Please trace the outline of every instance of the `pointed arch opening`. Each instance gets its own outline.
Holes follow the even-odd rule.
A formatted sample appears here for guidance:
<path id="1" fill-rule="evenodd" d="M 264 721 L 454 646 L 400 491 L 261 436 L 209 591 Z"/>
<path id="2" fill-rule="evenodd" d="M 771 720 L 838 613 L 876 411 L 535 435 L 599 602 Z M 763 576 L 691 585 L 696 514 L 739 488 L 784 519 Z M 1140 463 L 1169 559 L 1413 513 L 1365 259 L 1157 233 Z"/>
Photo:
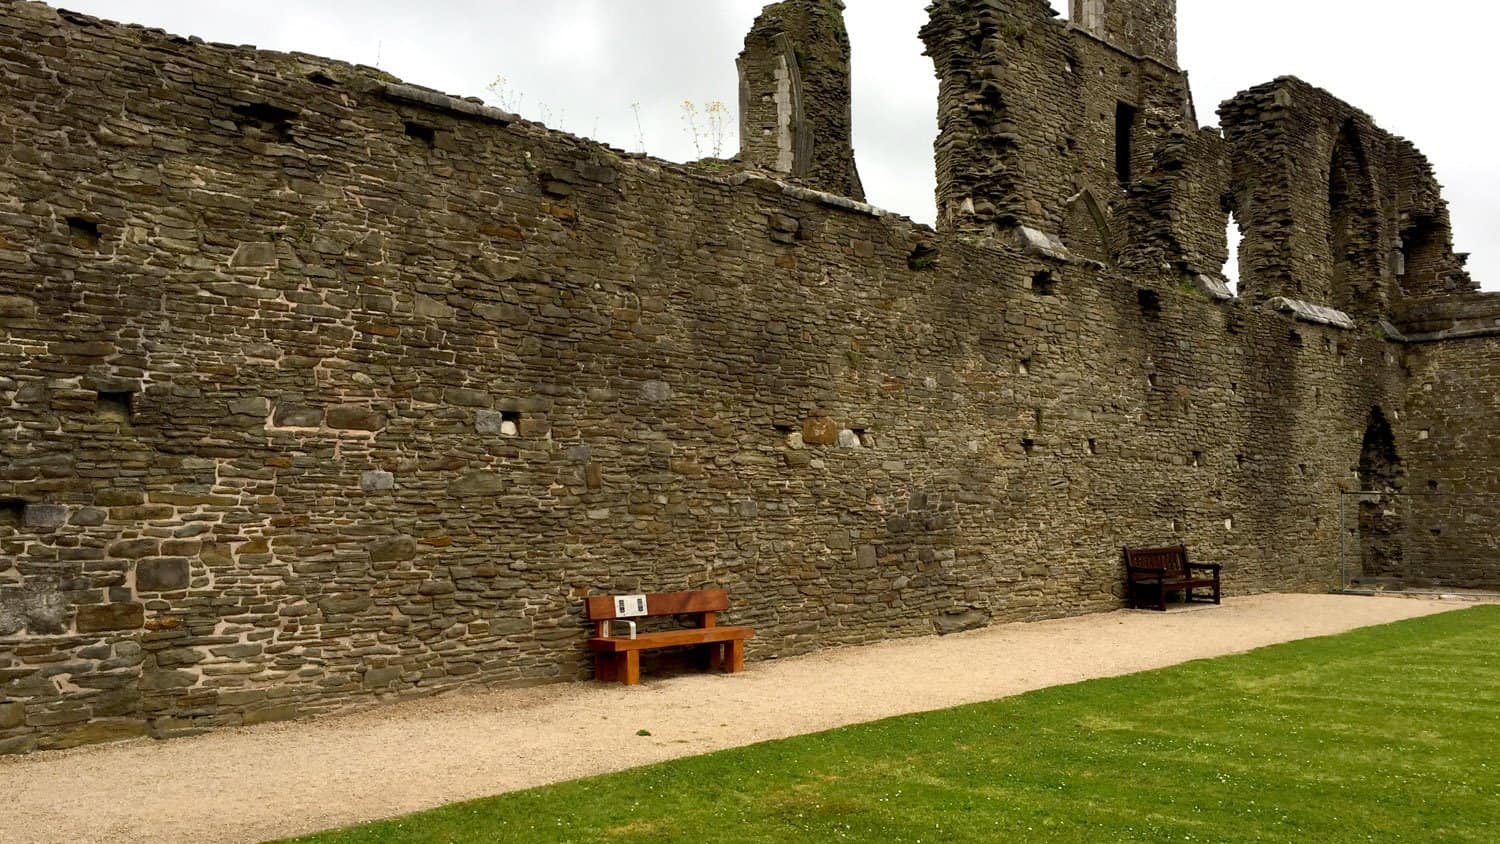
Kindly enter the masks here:
<path id="1" fill-rule="evenodd" d="M 1105 264 L 1112 264 L 1114 251 L 1113 237 L 1108 218 L 1093 191 L 1086 188 L 1068 200 L 1064 237 L 1065 244 L 1073 254 Z"/>
<path id="2" fill-rule="evenodd" d="M 1328 241 L 1332 271 L 1328 298 L 1333 306 L 1350 314 L 1370 314 L 1380 310 L 1379 217 L 1366 154 L 1356 126 L 1352 121 L 1346 121 L 1337 132 L 1330 163 L 1328 182 Z"/>
<path id="3" fill-rule="evenodd" d="M 1363 438 L 1358 467 L 1358 474 L 1363 494 L 1359 504 L 1358 528 L 1363 578 L 1398 578 L 1404 573 L 1403 512 L 1399 495 L 1405 479 L 1392 428 L 1383 410 L 1378 406 L 1371 409 Z"/>

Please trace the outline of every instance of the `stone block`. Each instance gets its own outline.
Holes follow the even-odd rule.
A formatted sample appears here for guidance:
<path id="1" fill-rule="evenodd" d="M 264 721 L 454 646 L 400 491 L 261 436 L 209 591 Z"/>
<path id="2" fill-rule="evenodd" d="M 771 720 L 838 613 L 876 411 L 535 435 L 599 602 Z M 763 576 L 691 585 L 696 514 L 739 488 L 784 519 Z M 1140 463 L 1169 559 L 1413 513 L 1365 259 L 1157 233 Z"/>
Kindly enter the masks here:
<path id="1" fill-rule="evenodd" d="M 325 414 L 327 425 L 331 428 L 339 430 L 367 431 L 371 432 L 380 430 L 386 426 L 387 422 L 385 415 L 369 407 L 353 405 L 342 405 L 328 408 Z"/>
<path id="2" fill-rule="evenodd" d="M 66 524 L 68 513 L 67 507 L 61 505 L 30 503 L 25 506 L 23 514 L 23 524 L 26 528 L 37 531 L 48 531 L 55 530 Z"/>
<path id="3" fill-rule="evenodd" d="M 0 730 L 10 729 L 21 726 L 25 719 L 25 708 L 22 702 L 0 702 Z"/>
<path id="4" fill-rule="evenodd" d="M 246 726 L 292 720 L 300 715 L 300 708 L 293 704 L 282 704 L 268 707 L 251 709 L 245 712 L 242 723 Z"/>
<path id="5" fill-rule="evenodd" d="M 30 753 L 36 749 L 36 735 L 22 735 L 16 737 L 0 739 L 0 756 L 11 755 L 20 755 Z"/>
<path id="6" fill-rule="evenodd" d="M 107 547 L 107 554 L 111 557 L 127 559 L 137 559 L 158 554 L 160 547 L 160 541 L 156 539 L 145 538 L 141 539 L 127 540 L 113 543 Z"/>
<path id="7" fill-rule="evenodd" d="M 166 691 L 190 688 L 196 685 L 199 679 L 198 675 L 188 671 L 166 670 L 144 671 L 140 681 L 140 687 L 142 691 Z"/>
<path id="8" fill-rule="evenodd" d="M 373 606 L 373 600 L 368 594 L 356 593 L 341 593 L 328 596 L 318 601 L 319 608 L 326 614 L 332 615 L 355 614 L 367 610 Z"/>
<path id="9" fill-rule="evenodd" d="M 34 301 L 26 297 L 6 295 L 0 297 L 0 318 L 29 318 L 35 316 L 37 312 L 37 307 Z"/>
<path id="10" fill-rule="evenodd" d="M 370 669 L 365 672 L 363 679 L 363 685 L 366 690 L 379 690 L 384 689 L 400 681 L 402 674 L 401 669 L 393 667 Z"/>
<path id="11" fill-rule="evenodd" d="M 451 483 L 448 488 L 449 495 L 459 498 L 493 496 L 497 495 L 504 491 L 506 484 L 503 478 L 494 472 L 484 471 L 472 471 L 465 474 Z"/>
<path id="12" fill-rule="evenodd" d="M 294 428 L 319 428 L 322 424 L 324 413 L 320 408 L 298 405 L 278 405 L 272 417 L 272 424 L 277 427 Z"/>
<path id="13" fill-rule="evenodd" d="M 126 740 L 146 735 L 147 727 L 144 720 L 137 718 L 102 718 L 93 720 L 86 724 L 39 736 L 36 747 L 41 750 L 58 750 L 94 744 Z"/>
<path id="14" fill-rule="evenodd" d="M 185 558 L 156 558 L 140 560 L 137 564 L 136 575 L 136 588 L 138 592 L 166 592 L 183 590 L 189 585 L 189 561 Z"/>
<path id="15" fill-rule="evenodd" d="M 838 443 L 839 425 L 831 419 L 824 417 L 813 417 L 804 421 L 802 433 L 802 441 L 809 446 L 830 446 Z"/>
<path id="16" fill-rule="evenodd" d="M 492 406 L 494 398 L 488 393 L 483 391 L 463 388 L 448 388 L 444 393 L 444 398 L 447 403 L 458 406 L 484 408 Z"/>
<path id="17" fill-rule="evenodd" d="M 108 514 L 106 510 L 96 507 L 82 507 L 74 511 L 70 519 L 71 524 L 82 527 L 96 527 L 104 524 Z"/>
<path id="18" fill-rule="evenodd" d="M 674 395 L 671 385 L 665 381 L 645 381 L 641 386 L 641 397 L 648 402 L 658 403 L 671 400 Z"/>
<path id="19" fill-rule="evenodd" d="M 874 568 L 878 566 L 878 552 L 876 546 L 870 545 L 860 545 L 856 550 L 856 554 L 855 567 L 862 569 Z"/>
<path id="20" fill-rule="evenodd" d="M 948 635 L 959 632 L 981 628 L 988 625 L 991 617 L 976 608 L 951 610 L 937 616 L 933 620 L 934 628 L 939 635 Z"/>
<path id="21" fill-rule="evenodd" d="M 230 260 L 230 266 L 237 268 L 259 268 L 274 267 L 278 264 L 276 247 L 274 243 L 268 242 L 247 242 L 239 245 Z"/>
<path id="22" fill-rule="evenodd" d="M 372 492 L 389 491 L 395 489 L 395 475 L 386 471 L 376 470 L 363 472 L 361 476 L 361 489 L 366 492 Z"/>
<path id="23" fill-rule="evenodd" d="M 411 560 L 417 556 L 418 548 L 415 540 L 408 536 L 378 540 L 372 543 L 369 547 L 370 558 L 372 562 L 386 562 Z"/>
<path id="24" fill-rule="evenodd" d="M 78 607 L 75 620 L 76 628 L 79 633 L 88 633 L 138 629 L 144 626 L 144 605 L 135 603 L 115 603 L 109 604 L 82 606 Z"/>

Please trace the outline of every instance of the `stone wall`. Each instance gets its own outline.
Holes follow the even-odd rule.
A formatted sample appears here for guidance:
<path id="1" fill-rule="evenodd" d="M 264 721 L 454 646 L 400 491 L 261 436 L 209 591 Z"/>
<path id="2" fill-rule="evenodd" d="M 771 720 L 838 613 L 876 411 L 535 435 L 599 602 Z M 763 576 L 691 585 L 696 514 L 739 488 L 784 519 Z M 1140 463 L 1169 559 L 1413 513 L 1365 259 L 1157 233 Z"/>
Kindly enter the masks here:
<path id="1" fill-rule="evenodd" d="M 740 82 L 741 145 L 740 162 L 816 189 L 861 201 L 865 198 L 852 147 L 851 45 L 843 20 L 843 0 L 788 0 L 767 6 L 753 26 L 738 62 Z"/>
<path id="2" fill-rule="evenodd" d="M 1319 323 L 1318 312 L 1208 296 L 1182 263 L 1120 264 L 939 232 L 849 201 L 767 179 L 635 157 L 337 61 L 214 45 L 20 3 L 0 6 L 0 325 L 0 753 L 283 719 L 474 684 L 533 683 L 587 678 L 581 600 L 587 594 L 723 587 L 732 591 L 732 621 L 756 627 L 751 657 L 1115 608 L 1122 599 L 1120 546 L 1188 542 L 1200 559 L 1224 561 L 1229 594 L 1338 586 L 1340 493 L 1350 492 L 1371 407 L 1400 408 L 1408 393 L 1399 344 L 1375 325 Z"/>
<path id="3" fill-rule="evenodd" d="M 1240 292 L 1256 299 L 1286 296 L 1336 308 L 1366 319 L 1378 319 L 1400 306 L 1402 297 L 1478 290 L 1463 269 L 1465 256 L 1454 254 L 1447 208 L 1428 162 L 1411 144 L 1380 129 L 1367 114 L 1300 80 L 1288 77 L 1243 92 L 1219 110 L 1233 168 L 1232 203 L 1245 236 L 1241 263 L 1254 277 Z"/>
<path id="4" fill-rule="evenodd" d="M 1154 273 L 1165 265 L 1188 276 L 1220 277 L 1226 260 L 1228 170 L 1219 133 L 1198 128 L 1185 74 L 1161 60 L 1141 57 L 1088 30 L 1063 23 L 1045 0 L 1014 0 L 1005 3 L 943 0 L 931 6 L 932 20 L 921 32 L 940 79 L 937 161 L 939 229 L 1008 240 L 1018 226 L 1052 237 L 1080 257 Z"/>
<path id="5" fill-rule="evenodd" d="M 1409 342 L 1403 363 L 1409 376 L 1404 431 L 1399 447 L 1409 471 L 1402 508 L 1408 522 L 1399 581 L 1418 586 L 1439 585 L 1500 590 L 1500 465 L 1500 341 L 1500 294 L 1471 294 L 1412 300 L 1400 326 Z"/>
<path id="6" fill-rule="evenodd" d="M 1077 26 L 1106 41 L 1132 53 L 1175 67 L 1177 63 L 1177 0 L 1071 0 L 1070 19 Z"/>

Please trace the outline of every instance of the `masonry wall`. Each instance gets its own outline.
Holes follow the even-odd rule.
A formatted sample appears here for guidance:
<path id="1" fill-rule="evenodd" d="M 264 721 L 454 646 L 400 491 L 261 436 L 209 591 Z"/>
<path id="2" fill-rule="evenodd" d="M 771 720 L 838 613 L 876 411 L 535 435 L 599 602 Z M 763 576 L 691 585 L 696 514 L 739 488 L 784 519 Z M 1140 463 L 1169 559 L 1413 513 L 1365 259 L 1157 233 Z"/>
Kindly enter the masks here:
<path id="1" fill-rule="evenodd" d="M 1375 333 L 1310 325 L 1240 302 L 1212 303 L 1178 273 L 1134 274 L 981 246 L 758 177 L 720 175 L 627 155 L 325 59 L 213 46 L 17 3 L 0 7 L 0 72 L 6 80 L 0 155 L 0 753 L 283 719 L 476 683 L 532 683 L 586 678 L 584 595 L 724 586 L 732 592 L 732 621 L 756 627 L 751 657 L 1114 608 L 1122 602 L 1120 546 L 1188 542 L 1199 558 L 1225 562 L 1229 594 L 1337 585 L 1339 492 L 1348 491 L 1368 410 L 1404 397 L 1395 346 Z"/>
<path id="2" fill-rule="evenodd" d="M 1472 294 L 1413 301 L 1402 327 L 1413 334 L 1403 360 L 1409 375 L 1405 435 L 1400 445 L 1410 469 L 1404 508 L 1409 515 L 1401 579 L 1408 584 L 1500 589 L 1500 431 L 1500 302 L 1500 294 Z"/>
<path id="3" fill-rule="evenodd" d="M 1403 297 L 1478 290 L 1463 268 L 1465 256 L 1454 254 L 1446 204 L 1427 160 L 1408 142 L 1379 129 L 1368 115 L 1299 79 L 1285 77 L 1241 93 L 1221 106 L 1220 113 L 1232 164 L 1232 203 L 1243 231 L 1242 261 L 1254 274 L 1241 293 L 1256 299 L 1286 296 L 1340 309 L 1365 320 L 1378 319 L 1399 308 Z"/>
<path id="4" fill-rule="evenodd" d="M 1165 265 L 1187 277 L 1221 274 L 1227 257 L 1225 196 L 1229 188 L 1223 143 L 1217 132 L 1198 128 L 1185 75 L 1163 59 L 1145 57 L 1059 19 L 1045 0 L 976 3 L 946 0 L 931 5 L 931 22 L 921 32 L 940 79 L 937 161 L 939 229 L 1004 240 L 1014 227 L 1025 226 L 1057 238 L 1078 256 L 1121 267 L 1157 272 Z M 1109 14 L 1148 17 L 1144 4 L 1118 3 Z"/>

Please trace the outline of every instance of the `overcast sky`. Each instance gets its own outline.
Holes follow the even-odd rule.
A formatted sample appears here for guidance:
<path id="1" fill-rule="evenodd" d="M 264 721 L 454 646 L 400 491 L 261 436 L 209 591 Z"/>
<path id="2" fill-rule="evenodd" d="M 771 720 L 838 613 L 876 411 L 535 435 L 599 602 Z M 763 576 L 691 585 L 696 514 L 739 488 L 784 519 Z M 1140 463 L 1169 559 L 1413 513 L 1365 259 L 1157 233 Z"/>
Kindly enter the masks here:
<path id="1" fill-rule="evenodd" d="M 217 41 L 307 52 L 380 67 L 412 83 L 497 100 L 486 88 L 504 76 L 506 99 L 527 117 L 632 150 L 679 160 L 699 157 L 682 119 L 682 101 L 722 102 L 731 109 L 724 154 L 737 149 L 735 59 L 762 0 L 236 0 L 54 0 L 67 8 Z M 1180 0 L 1181 61 L 1190 72 L 1201 124 L 1217 125 L 1216 105 L 1238 91 L 1281 75 L 1298 75 L 1371 113 L 1382 127 L 1413 140 L 1432 159 L 1452 205 L 1458 250 L 1472 252 L 1471 272 L 1488 290 L 1500 290 L 1500 114 L 1491 101 L 1500 70 L 1493 41 L 1500 15 L 1489 0 L 1246 0 Z M 916 33 L 925 20 L 926 0 L 845 0 L 854 53 L 856 150 L 871 202 L 924 222 L 932 222 L 936 83 Z M 1066 0 L 1052 1 L 1066 15 Z"/>

